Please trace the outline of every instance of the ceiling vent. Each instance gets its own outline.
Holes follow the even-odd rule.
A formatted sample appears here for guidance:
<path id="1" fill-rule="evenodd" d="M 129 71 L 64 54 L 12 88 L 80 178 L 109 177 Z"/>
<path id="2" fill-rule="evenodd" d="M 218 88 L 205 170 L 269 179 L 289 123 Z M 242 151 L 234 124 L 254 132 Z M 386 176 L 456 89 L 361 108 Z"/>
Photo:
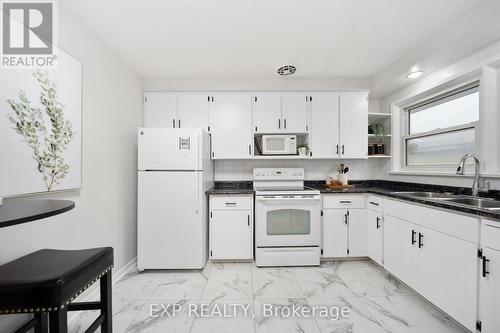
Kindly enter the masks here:
<path id="1" fill-rule="evenodd" d="M 296 67 L 292 65 L 286 65 L 281 67 L 280 67 L 277 72 L 280 76 L 289 76 L 295 73 L 296 69 Z"/>

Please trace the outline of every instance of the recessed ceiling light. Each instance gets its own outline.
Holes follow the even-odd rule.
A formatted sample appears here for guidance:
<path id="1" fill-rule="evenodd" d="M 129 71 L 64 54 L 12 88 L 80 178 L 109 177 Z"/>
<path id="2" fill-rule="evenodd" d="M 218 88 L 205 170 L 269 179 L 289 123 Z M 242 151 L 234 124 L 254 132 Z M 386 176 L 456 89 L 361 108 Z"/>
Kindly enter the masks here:
<path id="1" fill-rule="evenodd" d="M 277 73 L 281 76 L 289 76 L 295 73 L 296 69 L 296 67 L 292 65 L 286 65 L 284 66 L 280 66 L 282 67 L 278 68 Z"/>
<path id="2" fill-rule="evenodd" d="M 414 79 L 419 77 L 425 73 L 422 71 L 415 71 L 410 73 L 407 76 L 407 78 Z"/>

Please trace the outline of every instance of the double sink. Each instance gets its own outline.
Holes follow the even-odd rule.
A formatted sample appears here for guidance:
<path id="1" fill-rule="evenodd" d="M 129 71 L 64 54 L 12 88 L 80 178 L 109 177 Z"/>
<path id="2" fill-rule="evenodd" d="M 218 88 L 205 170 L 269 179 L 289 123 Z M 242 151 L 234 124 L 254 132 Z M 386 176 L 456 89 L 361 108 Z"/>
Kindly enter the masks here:
<path id="1" fill-rule="evenodd" d="M 419 198 L 444 202 L 452 206 L 457 206 L 478 209 L 482 209 L 490 211 L 500 211 L 500 201 L 494 199 L 486 198 L 481 198 L 469 196 L 453 194 L 451 193 L 427 192 L 392 192 L 392 193 L 404 196 L 410 197 Z"/>

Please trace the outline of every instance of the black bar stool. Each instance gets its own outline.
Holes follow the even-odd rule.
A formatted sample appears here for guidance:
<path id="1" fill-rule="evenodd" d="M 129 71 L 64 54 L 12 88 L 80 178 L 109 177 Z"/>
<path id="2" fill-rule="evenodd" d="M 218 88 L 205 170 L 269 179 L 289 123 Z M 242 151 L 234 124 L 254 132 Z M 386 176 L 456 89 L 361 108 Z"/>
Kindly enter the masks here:
<path id="1" fill-rule="evenodd" d="M 13 332 L 18 333 L 24 333 L 35 327 L 35 333 L 66 333 L 68 329 L 67 320 L 67 311 L 100 310 L 100 315 L 91 325 L 86 332 L 93 332 L 101 326 L 101 333 L 112 333 L 112 303 L 111 270 L 113 266 L 113 249 L 109 247 L 79 250 L 61 250 L 45 249 L 37 251 L 0 266 L 0 314 L 34 314 L 33 318 Z M 71 303 L 76 297 L 98 280 L 100 280 L 100 301 Z"/>

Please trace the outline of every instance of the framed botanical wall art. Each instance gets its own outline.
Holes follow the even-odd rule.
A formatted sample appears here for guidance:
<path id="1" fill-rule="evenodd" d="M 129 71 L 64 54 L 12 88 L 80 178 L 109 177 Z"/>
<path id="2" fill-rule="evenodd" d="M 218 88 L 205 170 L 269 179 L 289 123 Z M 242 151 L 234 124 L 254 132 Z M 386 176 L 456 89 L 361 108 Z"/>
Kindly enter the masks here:
<path id="1" fill-rule="evenodd" d="M 0 69 L 0 197 L 81 188 L 81 141 L 82 129 L 81 125 L 82 99 L 82 65 L 80 61 L 58 48 L 58 67 L 47 69 Z"/>

